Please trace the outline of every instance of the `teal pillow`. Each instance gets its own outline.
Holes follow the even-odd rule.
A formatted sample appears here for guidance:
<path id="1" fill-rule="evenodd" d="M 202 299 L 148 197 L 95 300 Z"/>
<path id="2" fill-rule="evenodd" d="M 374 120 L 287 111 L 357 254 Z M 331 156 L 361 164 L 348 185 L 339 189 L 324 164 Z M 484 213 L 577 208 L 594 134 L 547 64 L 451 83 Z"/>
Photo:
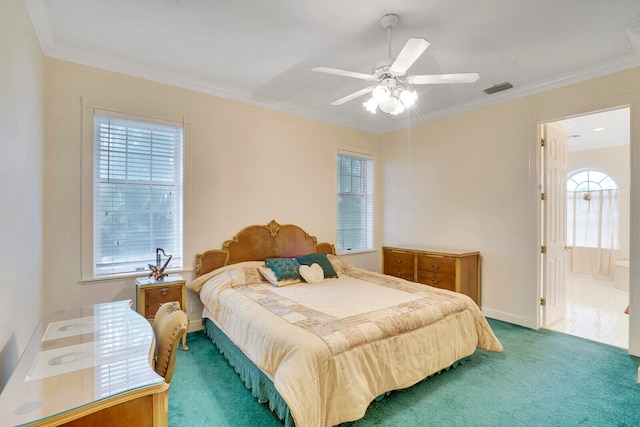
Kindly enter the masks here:
<path id="1" fill-rule="evenodd" d="M 324 273 L 324 278 L 337 278 L 338 274 L 333 267 L 326 254 L 322 253 L 313 253 L 305 255 L 294 258 L 302 265 L 311 265 L 315 263 L 319 264 L 322 268 Z"/>
<path id="2" fill-rule="evenodd" d="M 279 281 L 287 279 L 297 279 L 302 280 L 299 271 L 301 265 L 296 259 L 292 258 L 265 258 L 265 263 L 274 273 Z"/>

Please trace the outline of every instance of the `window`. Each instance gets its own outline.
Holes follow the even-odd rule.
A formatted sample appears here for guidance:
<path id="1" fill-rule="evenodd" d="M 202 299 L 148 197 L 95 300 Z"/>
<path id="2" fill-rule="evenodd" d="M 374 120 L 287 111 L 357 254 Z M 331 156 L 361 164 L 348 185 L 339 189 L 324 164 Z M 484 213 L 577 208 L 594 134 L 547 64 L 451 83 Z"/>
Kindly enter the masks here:
<path id="1" fill-rule="evenodd" d="M 374 186 L 373 159 L 365 155 L 343 152 L 338 153 L 338 212 L 337 251 L 342 252 L 366 250 L 372 250 L 374 246 Z"/>
<path id="2" fill-rule="evenodd" d="M 93 277 L 148 271 L 148 264 L 156 264 L 156 248 L 161 248 L 173 257 L 167 268 L 182 268 L 183 252 L 183 124 L 156 119 L 125 115 L 108 111 L 95 110 L 93 120 L 93 143 Z"/>
<path id="3" fill-rule="evenodd" d="M 567 180 L 567 245 L 576 247 L 614 249 L 619 249 L 619 197 L 618 187 L 614 179 L 605 173 L 595 170 L 581 170 L 571 174 Z"/>

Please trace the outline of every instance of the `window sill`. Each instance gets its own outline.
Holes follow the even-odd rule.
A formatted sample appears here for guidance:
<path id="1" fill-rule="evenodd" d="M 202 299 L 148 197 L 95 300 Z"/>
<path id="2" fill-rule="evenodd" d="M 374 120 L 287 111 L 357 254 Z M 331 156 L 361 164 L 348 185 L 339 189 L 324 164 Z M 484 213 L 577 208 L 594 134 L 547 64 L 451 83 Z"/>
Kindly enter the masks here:
<path id="1" fill-rule="evenodd" d="M 337 256 L 353 255 L 357 254 L 374 253 L 379 251 L 376 249 L 362 249 L 358 250 L 337 251 L 336 252 Z"/>

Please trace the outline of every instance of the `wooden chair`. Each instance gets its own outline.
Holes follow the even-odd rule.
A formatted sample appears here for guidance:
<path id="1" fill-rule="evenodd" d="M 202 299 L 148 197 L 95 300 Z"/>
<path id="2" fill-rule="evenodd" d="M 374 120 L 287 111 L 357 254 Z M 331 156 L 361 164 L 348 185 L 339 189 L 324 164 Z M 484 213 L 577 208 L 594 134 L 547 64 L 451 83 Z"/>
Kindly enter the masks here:
<path id="1" fill-rule="evenodd" d="M 180 340 L 187 331 L 188 319 L 186 313 L 180 309 L 179 301 L 165 303 L 161 305 L 156 314 L 153 325 L 156 341 L 154 364 L 154 368 L 157 373 L 165 378 L 165 382 L 170 383 L 174 371 L 176 358 Z"/>

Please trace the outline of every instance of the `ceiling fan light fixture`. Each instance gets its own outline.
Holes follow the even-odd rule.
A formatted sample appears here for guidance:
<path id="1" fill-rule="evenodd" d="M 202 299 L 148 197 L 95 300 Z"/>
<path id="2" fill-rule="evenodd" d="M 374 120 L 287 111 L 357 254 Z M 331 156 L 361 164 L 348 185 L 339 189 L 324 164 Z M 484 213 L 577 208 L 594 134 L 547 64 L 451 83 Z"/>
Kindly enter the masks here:
<path id="1" fill-rule="evenodd" d="M 401 102 L 398 102 L 396 108 L 389 114 L 394 115 L 398 115 L 404 112 L 405 110 L 405 108 Z"/>
<path id="2" fill-rule="evenodd" d="M 406 89 L 403 89 L 400 93 L 400 100 L 404 106 L 405 108 L 409 108 L 416 104 L 417 99 L 417 92 L 415 91 L 410 91 Z"/>
<path id="3" fill-rule="evenodd" d="M 385 102 L 379 104 L 380 110 L 388 114 L 395 114 L 393 115 L 399 114 L 398 110 L 401 106 L 403 111 L 404 108 L 398 98 L 394 96 L 390 96 Z"/>
<path id="4" fill-rule="evenodd" d="M 388 88 L 387 87 L 382 85 L 378 85 L 372 92 L 372 97 L 376 100 L 378 104 L 382 104 L 388 100 L 390 96 L 390 92 Z"/>
<path id="5" fill-rule="evenodd" d="M 406 89 L 401 86 L 396 86 L 396 81 L 378 86 L 372 90 L 372 98 L 363 103 L 363 107 L 372 114 L 375 114 L 378 108 L 386 114 L 395 115 L 402 114 L 405 110 L 414 106 L 417 100 L 417 92 Z"/>
<path id="6" fill-rule="evenodd" d="M 364 108 L 368 111 L 373 114 L 375 114 L 378 106 L 378 102 L 372 97 L 367 101 L 363 103 Z"/>
<path id="7" fill-rule="evenodd" d="M 363 103 L 364 108 L 371 113 L 375 114 L 378 108 L 386 114 L 395 115 L 402 114 L 405 110 L 414 106 L 417 100 L 417 92 L 406 89 L 400 86 L 395 86 L 395 80 L 393 86 L 384 85 L 380 85 L 372 90 L 372 97 L 367 101 Z"/>

